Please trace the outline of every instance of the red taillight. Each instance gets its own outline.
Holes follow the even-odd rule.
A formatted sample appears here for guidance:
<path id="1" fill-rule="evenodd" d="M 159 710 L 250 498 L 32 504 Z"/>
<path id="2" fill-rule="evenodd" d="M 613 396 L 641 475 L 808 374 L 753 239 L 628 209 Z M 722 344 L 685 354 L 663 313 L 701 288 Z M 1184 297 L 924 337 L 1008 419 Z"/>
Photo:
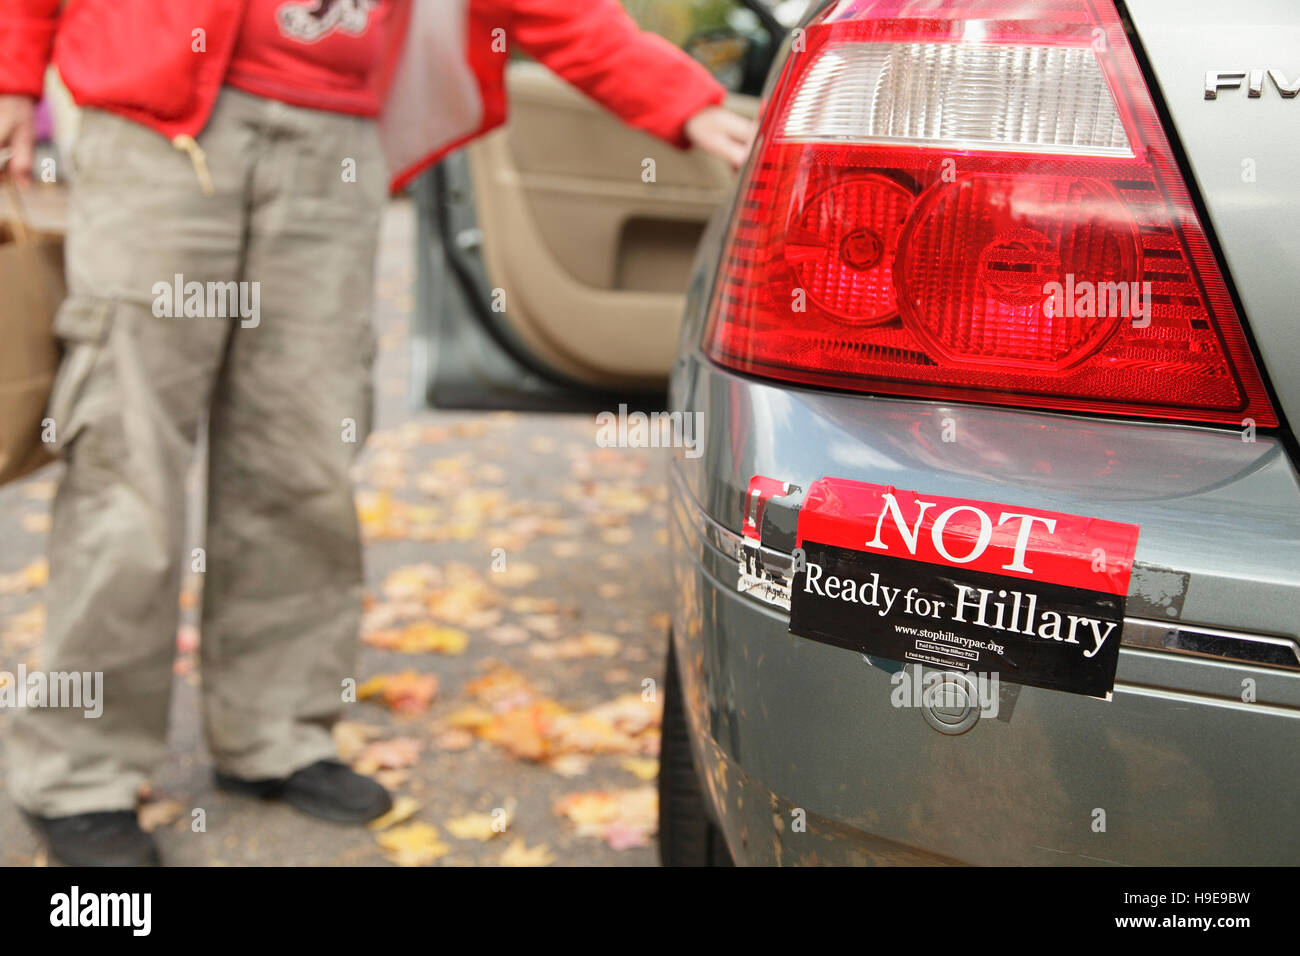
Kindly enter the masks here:
<path id="1" fill-rule="evenodd" d="M 710 357 L 724 366 L 773 378 L 888 394 L 1224 423 L 1278 424 L 1241 326 L 1111 0 L 937 0 L 922 9 L 908 0 L 840 0 L 800 36 L 769 105 L 719 275 L 705 344 Z"/>

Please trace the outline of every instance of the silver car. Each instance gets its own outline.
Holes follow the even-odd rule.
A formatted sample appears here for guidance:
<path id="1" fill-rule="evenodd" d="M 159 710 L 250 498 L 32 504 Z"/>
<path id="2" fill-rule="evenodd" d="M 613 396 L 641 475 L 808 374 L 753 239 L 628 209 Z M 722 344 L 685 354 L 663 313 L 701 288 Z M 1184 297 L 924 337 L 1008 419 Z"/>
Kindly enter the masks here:
<path id="1" fill-rule="evenodd" d="M 1081 0 L 1077 2 L 844 0 L 819 4 L 786 40 L 763 97 L 760 137 L 737 189 L 702 239 L 671 388 L 673 410 L 699 414 L 708 434 L 702 458 L 678 457 L 671 478 L 674 596 L 661 777 L 661 855 L 666 864 L 1296 864 L 1300 857 L 1300 451 L 1287 422 L 1300 415 L 1300 232 L 1294 157 L 1300 149 L 1300 7 L 1290 0 Z M 1069 634 L 1042 623 L 1048 605 Z"/>
<path id="2" fill-rule="evenodd" d="M 1292 420 L 1300 414 L 1299 199 L 1291 162 L 1300 145 L 1300 6 L 1285 0 L 837 0 L 640 0 L 628 3 L 646 26 L 697 55 L 733 88 L 732 108 L 761 116 L 761 135 L 739 182 L 708 157 L 665 150 L 525 62 L 509 72 L 512 124 L 440 166 L 417 189 L 422 221 L 415 388 L 435 405 L 612 408 L 625 401 L 656 407 L 669 374 L 674 425 L 702 425 L 703 443 L 678 453 L 670 473 L 673 632 L 667 657 L 660 791 L 660 850 L 664 863 L 1293 864 L 1300 860 L 1300 501 Z"/>

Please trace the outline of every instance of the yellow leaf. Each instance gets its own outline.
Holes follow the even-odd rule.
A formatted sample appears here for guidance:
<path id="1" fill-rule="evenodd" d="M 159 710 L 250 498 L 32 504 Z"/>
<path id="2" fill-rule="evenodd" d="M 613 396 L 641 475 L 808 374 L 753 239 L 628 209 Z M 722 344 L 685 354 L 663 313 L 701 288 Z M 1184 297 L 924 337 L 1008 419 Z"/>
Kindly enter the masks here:
<path id="1" fill-rule="evenodd" d="M 507 588 L 523 587 L 536 581 L 540 575 L 540 571 L 536 565 L 524 562 L 510 562 L 503 571 L 496 572 L 493 577 L 493 583 Z"/>
<path id="2" fill-rule="evenodd" d="M 591 762 L 591 757 L 577 753 L 561 754 L 546 761 L 547 766 L 554 772 L 564 777 L 570 778 L 579 776 L 588 772 Z"/>
<path id="3" fill-rule="evenodd" d="M 356 688 L 359 700 L 377 696 L 381 697 L 385 705 L 398 713 L 419 713 L 427 710 L 438 689 L 437 676 L 432 674 L 422 674 L 411 669 L 397 674 L 377 675 Z"/>
<path id="4" fill-rule="evenodd" d="M 651 502 L 648 496 L 641 491 L 633 488 L 606 486 L 599 494 L 599 503 L 602 509 L 618 513 L 637 514 L 643 513 L 650 508 Z"/>
<path id="5" fill-rule="evenodd" d="M 581 829 L 585 827 L 607 823 L 617 819 L 619 812 L 619 801 L 617 795 L 604 791 L 591 791 L 581 793 L 571 794 L 557 801 L 555 808 L 556 812 L 566 817 Z"/>
<path id="6" fill-rule="evenodd" d="M 654 758 L 640 758 L 628 757 L 619 762 L 622 767 L 643 781 L 651 781 L 657 778 L 659 770 L 659 761 Z"/>
<path id="7" fill-rule="evenodd" d="M 658 812 L 657 791 L 652 785 L 615 791 L 592 791 L 570 794 L 557 801 L 554 806 L 555 812 L 567 818 L 575 825 L 578 835 L 600 837 L 619 849 L 642 844 L 643 838 L 655 832 Z"/>
<path id="8" fill-rule="evenodd" d="M 400 567 L 387 575 L 382 586 L 383 592 L 388 599 L 394 601 L 407 600 L 421 597 L 441 583 L 442 575 L 433 564 L 423 564 Z"/>
<path id="9" fill-rule="evenodd" d="M 359 522 L 368 530 L 382 531 L 386 523 L 390 518 L 393 510 L 393 500 L 391 495 L 386 492 L 380 492 L 360 491 L 356 496 L 356 504 Z"/>
<path id="10" fill-rule="evenodd" d="M 613 546 L 623 546 L 631 544 L 634 540 L 635 536 L 633 531 L 629 528 L 620 528 L 608 529 L 602 532 L 601 539 L 607 544 Z"/>
<path id="11" fill-rule="evenodd" d="M 377 842 L 386 852 L 390 860 L 400 866 L 426 866 L 451 852 L 451 847 L 442 842 L 438 830 L 430 824 L 417 822 L 385 831 L 377 836 Z"/>
<path id="12" fill-rule="evenodd" d="M 484 726 L 492 721 L 493 715 L 490 711 L 484 708 L 471 705 L 460 709 L 445 718 L 446 723 L 452 727 L 470 729 L 475 729 Z"/>
<path id="13" fill-rule="evenodd" d="M 366 825 L 372 830 L 383 830 L 406 821 L 420 809 L 420 803 L 410 796 L 401 796 L 396 799 L 391 809 L 385 814 L 371 821 Z"/>
<path id="14" fill-rule="evenodd" d="M 500 865 L 516 867 L 541 867 L 548 866 L 556 860 L 554 855 L 546 844 L 541 844 L 531 849 L 527 847 L 523 839 L 515 839 L 500 858 Z"/>
<path id="15" fill-rule="evenodd" d="M 598 632 L 586 631 L 576 637 L 545 644 L 535 644 L 529 649 L 533 656 L 543 660 L 574 660 L 593 657 L 613 657 L 622 649 L 620 640 L 610 635 Z"/>
<path id="16" fill-rule="evenodd" d="M 491 813 L 472 813 L 445 821 L 446 828 L 456 839 L 487 841 L 505 832 L 512 821 L 512 815 L 506 807 L 504 814 L 498 814 L 495 810 Z"/>
<path id="17" fill-rule="evenodd" d="M 469 642 L 468 634 L 456 628 L 443 627 L 427 621 L 412 624 L 402 628 L 378 629 L 367 634 L 364 639 L 366 643 L 379 648 L 405 653 L 438 653 L 450 655 L 464 654 Z"/>
<path id="18" fill-rule="evenodd" d="M 42 588 L 48 583 L 49 569 L 47 560 L 42 557 L 16 572 L 9 574 L 0 575 L 0 594 L 6 595 L 23 594 Z"/>

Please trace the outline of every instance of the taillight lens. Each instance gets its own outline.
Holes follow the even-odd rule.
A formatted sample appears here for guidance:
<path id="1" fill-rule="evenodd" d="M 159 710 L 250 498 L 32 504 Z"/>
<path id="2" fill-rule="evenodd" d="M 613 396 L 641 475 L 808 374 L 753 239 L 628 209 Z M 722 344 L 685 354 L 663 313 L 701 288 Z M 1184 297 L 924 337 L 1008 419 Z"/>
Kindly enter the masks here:
<path id="1" fill-rule="evenodd" d="M 1208 422 L 1278 423 L 1232 303 L 1111 0 L 936 0 L 922 6 L 908 0 L 841 0 L 797 37 L 765 117 L 717 284 L 706 340 L 708 355 L 724 366 L 772 378 L 889 394 Z"/>

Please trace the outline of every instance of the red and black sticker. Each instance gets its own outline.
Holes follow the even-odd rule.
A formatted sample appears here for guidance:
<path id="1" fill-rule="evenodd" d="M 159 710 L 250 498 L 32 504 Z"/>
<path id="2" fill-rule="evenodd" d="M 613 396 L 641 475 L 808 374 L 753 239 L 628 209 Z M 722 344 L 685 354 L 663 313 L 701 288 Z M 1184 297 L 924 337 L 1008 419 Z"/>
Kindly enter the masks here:
<path id="1" fill-rule="evenodd" d="M 924 494 L 844 479 L 822 478 L 810 488 L 799 514 L 795 573 L 791 589 L 790 632 L 878 657 L 955 670 L 995 673 L 1011 682 L 1106 698 L 1113 688 L 1129 580 L 1139 531 L 1136 525 L 996 503 Z"/>

